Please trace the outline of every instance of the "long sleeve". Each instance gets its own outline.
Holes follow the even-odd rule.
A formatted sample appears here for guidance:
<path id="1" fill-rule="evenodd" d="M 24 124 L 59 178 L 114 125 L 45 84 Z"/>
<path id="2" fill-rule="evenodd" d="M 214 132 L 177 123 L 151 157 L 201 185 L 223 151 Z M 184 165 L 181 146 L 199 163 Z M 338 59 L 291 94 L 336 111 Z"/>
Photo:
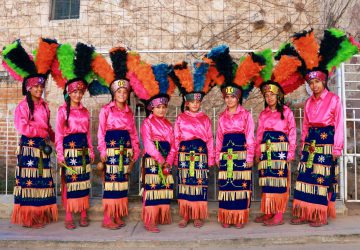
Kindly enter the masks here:
<path id="1" fill-rule="evenodd" d="M 208 153 L 208 164 L 209 166 L 213 166 L 215 165 L 214 154 L 214 143 L 212 131 L 211 120 L 209 119 L 207 119 L 206 124 L 207 138 L 206 142 Z"/>
<path id="2" fill-rule="evenodd" d="M 98 147 L 97 147 L 100 153 L 101 158 L 102 157 L 104 157 L 107 155 L 106 151 L 106 147 L 105 136 L 106 132 L 107 114 L 107 110 L 104 108 L 102 108 L 99 115 L 99 124 L 97 136 L 98 140 Z"/>
<path id="3" fill-rule="evenodd" d="M 176 147 L 175 146 L 174 132 L 172 130 L 169 135 L 170 143 L 170 147 L 171 147 L 167 157 L 166 160 L 166 161 L 170 166 L 174 164 L 174 159 L 176 155 L 177 151 Z"/>
<path id="4" fill-rule="evenodd" d="M 223 132 L 221 118 L 219 118 L 218 123 L 216 135 L 216 146 L 215 159 L 216 163 L 220 164 L 220 154 L 223 142 L 224 134 Z"/>
<path id="5" fill-rule="evenodd" d="M 339 98 L 337 96 L 336 101 L 337 99 L 336 103 L 334 115 L 334 121 L 335 129 L 334 140 L 333 155 L 337 156 L 341 156 L 341 152 L 344 146 L 344 127 L 342 110 L 342 106 Z"/>
<path id="6" fill-rule="evenodd" d="M 308 133 L 309 123 L 309 121 L 306 110 L 305 107 L 306 109 L 306 105 L 305 103 L 304 112 L 304 117 L 302 126 L 301 139 L 301 149 L 303 148 L 305 141 L 305 139 Z"/>
<path id="7" fill-rule="evenodd" d="M 245 133 L 247 150 L 247 154 L 246 161 L 249 162 L 253 162 L 255 148 L 254 133 L 254 124 L 253 119 L 251 113 L 248 113 L 248 117 L 245 129 Z"/>
<path id="8" fill-rule="evenodd" d="M 178 152 L 180 143 L 181 136 L 180 131 L 180 127 L 179 116 L 176 120 L 174 127 L 174 143 L 176 152 Z M 177 166 L 178 166 L 178 154 L 176 153 L 174 161 L 174 165 Z"/>
<path id="9" fill-rule="evenodd" d="M 92 161 L 95 157 L 94 150 L 91 137 L 90 124 L 90 115 L 88 111 L 85 113 L 87 113 L 89 122 L 88 121 L 88 125 L 87 129 L 88 128 L 86 133 L 88 145 L 90 152 L 90 158 Z"/>
<path id="10" fill-rule="evenodd" d="M 258 120 L 258 126 L 256 134 L 256 138 L 255 153 L 256 156 L 259 157 L 261 156 L 261 143 L 264 132 L 264 123 L 262 113 L 260 113 Z"/>
<path id="11" fill-rule="evenodd" d="M 59 108 L 58 113 L 57 111 L 56 126 L 55 141 L 55 145 L 57 156 L 58 163 L 59 162 L 63 162 L 64 160 L 64 156 L 63 141 L 64 137 L 65 119 L 65 115 L 63 111 Z"/>
<path id="12" fill-rule="evenodd" d="M 19 133 L 29 137 L 33 137 L 37 135 L 38 133 L 43 138 L 47 137 L 48 134 L 47 131 L 39 132 L 40 128 L 37 128 L 33 126 L 29 119 L 29 110 L 25 105 L 19 104 L 16 109 L 15 112 L 15 126 Z"/>
<path id="13" fill-rule="evenodd" d="M 131 142 L 132 147 L 133 149 L 134 155 L 133 157 L 135 161 L 139 158 L 140 152 L 140 146 L 137 132 L 135 124 L 135 120 L 134 117 L 132 117 L 131 122 L 131 129 L 129 131 Z"/>
<path id="14" fill-rule="evenodd" d="M 143 142 L 144 150 L 147 153 L 157 161 L 158 163 L 163 164 L 165 161 L 163 157 L 159 151 L 157 150 L 155 145 L 152 139 L 151 135 L 151 131 L 150 124 L 145 120 L 142 125 L 141 128 L 141 134 Z"/>
<path id="15" fill-rule="evenodd" d="M 288 137 L 289 145 L 289 149 L 287 157 L 288 160 L 294 160 L 295 156 L 296 144 L 296 124 L 294 116 L 292 111 L 289 110 L 288 117 L 289 134 Z"/>

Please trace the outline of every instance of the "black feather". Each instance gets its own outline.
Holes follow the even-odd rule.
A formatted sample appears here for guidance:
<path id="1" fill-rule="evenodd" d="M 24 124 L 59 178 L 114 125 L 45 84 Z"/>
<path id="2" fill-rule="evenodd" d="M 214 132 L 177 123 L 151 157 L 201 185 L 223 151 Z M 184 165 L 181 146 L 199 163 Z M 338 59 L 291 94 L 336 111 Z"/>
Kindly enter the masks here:
<path id="1" fill-rule="evenodd" d="M 92 55 L 94 51 L 94 47 L 82 43 L 78 43 L 75 50 L 76 54 L 76 59 L 75 57 L 74 64 L 75 68 L 74 72 L 77 77 L 80 78 L 84 79 L 85 77 L 91 70 Z"/>
<path id="2" fill-rule="evenodd" d="M 185 88 L 182 87 L 179 79 L 176 75 L 174 69 L 183 69 L 184 65 L 184 63 L 180 65 L 179 64 L 174 66 L 170 65 L 171 69 L 168 75 L 169 75 L 169 77 L 173 80 L 174 84 L 178 87 L 179 91 L 182 95 L 185 95 L 187 93 L 185 89 Z M 185 68 L 186 66 L 188 64 L 185 64 Z"/>
<path id="3" fill-rule="evenodd" d="M 213 53 L 213 56 L 208 57 L 215 63 L 215 66 L 217 70 L 220 74 L 224 76 L 224 80 L 225 80 L 224 84 L 231 84 L 233 81 L 233 61 L 231 56 L 229 53 L 229 49 L 228 47 L 221 53 Z"/>
<path id="4" fill-rule="evenodd" d="M 336 37 L 333 35 L 327 30 L 324 31 L 324 36 L 321 42 L 320 46 L 320 50 L 321 60 L 319 64 L 319 68 L 326 69 L 327 64 L 334 58 L 339 50 L 340 46 L 340 45 L 346 37 L 347 36 Z"/>
<path id="5" fill-rule="evenodd" d="M 34 61 L 30 59 L 29 55 L 21 45 L 20 41 L 18 39 L 18 46 L 5 55 L 4 58 L 8 59 L 9 60 L 20 68 L 24 71 L 32 75 L 37 73 L 36 67 Z"/>
<path id="6" fill-rule="evenodd" d="M 307 35 L 307 34 L 312 32 L 313 31 L 312 27 L 309 31 L 305 30 L 301 32 L 297 33 L 295 33 L 292 37 L 296 40 L 302 37 Z"/>
<path id="7" fill-rule="evenodd" d="M 123 48 L 120 47 L 113 50 L 110 52 L 110 57 L 112 62 L 112 66 L 115 74 L 115 78 L 118 79 L 124 79 L 126 78 L 127 68 L 127 63 L 126 65 L 127 57 L 127 51 Z"/>

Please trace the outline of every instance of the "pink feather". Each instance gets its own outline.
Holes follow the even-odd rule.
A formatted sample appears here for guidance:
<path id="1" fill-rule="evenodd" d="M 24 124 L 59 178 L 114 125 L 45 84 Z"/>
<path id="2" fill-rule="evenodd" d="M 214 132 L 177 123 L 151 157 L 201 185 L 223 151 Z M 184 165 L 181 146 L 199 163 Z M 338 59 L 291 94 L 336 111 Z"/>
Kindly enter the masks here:
<path id="1" fill-rule="evenodd" d="M 9 67 L 5 61 L 3 61 L 2 64 L 3 67 L 9 72 L 10 76 L 14 78 L 14 79 L 18 81 L 22 81 L 24 79 L 13 70 Z"/>
<path id="2" fill-rule="evenodd" d="M 141 99 L 147 100 L 150 99 L 150 95 L 147 92 L 145 88 L 136 76 L 135 73 L 131 72 L 127 72 L 127 73 L 126 77 L 130 80 L 130 84 L 136 95 Z"/>

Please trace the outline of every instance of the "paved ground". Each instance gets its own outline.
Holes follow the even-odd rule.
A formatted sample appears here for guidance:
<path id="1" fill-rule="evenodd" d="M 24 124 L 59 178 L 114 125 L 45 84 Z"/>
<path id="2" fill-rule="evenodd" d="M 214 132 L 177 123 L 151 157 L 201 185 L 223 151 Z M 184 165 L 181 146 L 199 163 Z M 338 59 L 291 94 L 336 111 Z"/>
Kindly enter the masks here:
<path id="1" fill-rule="evenodd" d="M 360 216 L 342 216 L 325 227 L 317 228 L 312 228 L 306 225 L 294 226 L 287 223 L 281 226 L 270 228 L 251 222 L 245 228 L 240 230 L 235 228 L 225 229 L 213 221 L 206 223 L 204 227 L 200 229 L 195 228 L 191 225 L 184 229 L 178 228 L 176 224 L 160 226 L 161 234 L 147 233 L 140 222 L 129 222 L 127 226 L 119 230 L 112 231 L 101 228 L 100 221 L 92 222 L 88 228 L 78 228 L 73 231 L 66 230 L 61 222 L 51 224 L 42 229 L 29 229 L 10 224 L 8 220 L 0 220 L 0 249 L 43 249 L 47 248 L 66 249 L 114 249 L 119 247 L 128 249 L 149 248 L 167 249 L 171 248 L 186 249 L 243 249 L 272 249 L 276 250 L 289 249 L 312 249 L 302 245 L 313 246 L 313 249 L 339 250 L 339 246 L 335 248 L 333 244 L 341 244 L 341 250 L 354 249 L 360 249 Z"/>

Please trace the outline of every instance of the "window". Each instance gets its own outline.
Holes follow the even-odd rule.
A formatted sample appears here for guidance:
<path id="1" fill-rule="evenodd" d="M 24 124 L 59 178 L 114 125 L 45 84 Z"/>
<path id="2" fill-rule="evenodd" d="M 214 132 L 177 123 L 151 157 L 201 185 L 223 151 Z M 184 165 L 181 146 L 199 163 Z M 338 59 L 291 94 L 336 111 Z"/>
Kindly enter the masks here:
<path id="1" fill-rule="evenodd" d="M 52 0 L 51 3 L 51 20 L 73 19 L 77 19 L 79 18 L 80 8 L 80 0 Z"/>

